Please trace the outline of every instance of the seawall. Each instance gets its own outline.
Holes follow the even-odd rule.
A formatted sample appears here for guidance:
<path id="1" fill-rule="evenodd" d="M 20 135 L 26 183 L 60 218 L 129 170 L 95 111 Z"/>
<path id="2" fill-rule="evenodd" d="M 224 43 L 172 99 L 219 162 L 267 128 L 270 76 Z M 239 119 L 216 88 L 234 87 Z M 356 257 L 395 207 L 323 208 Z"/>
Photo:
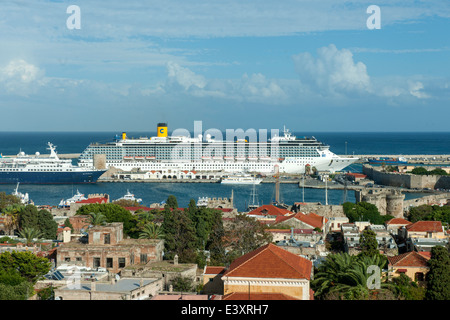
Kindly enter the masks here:
<path id="1" fill-rule="evenodd" d="M 364 174 L 365 174 L 377 184 L 395 187 L 402 187 L 410 189 L 450 189 L 450 176 L 428 175 L 418 175 L 406 173 L 382 172 L 376 168 L 369 165 L 364 165 L 362 170 Z"/>

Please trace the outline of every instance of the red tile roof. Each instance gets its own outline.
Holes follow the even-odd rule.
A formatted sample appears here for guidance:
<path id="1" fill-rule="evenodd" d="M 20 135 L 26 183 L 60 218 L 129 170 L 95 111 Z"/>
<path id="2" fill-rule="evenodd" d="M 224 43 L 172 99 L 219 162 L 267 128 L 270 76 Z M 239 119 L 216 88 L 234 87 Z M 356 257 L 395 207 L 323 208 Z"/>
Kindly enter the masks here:
<path id="1" fill-rule="evenodd" d="M 312 262 L 309 260 L 302 257 L 298 256 L 275 245 L 270 243 L 238 258 L 230 265 L 229 269 L 225 272 L 224 276 L 229 277 L 241 277 L 264 278 L 306 279 L 310 279 L 311 274 Z"/>
<path id="2" fill-rule="evenodd" d="M 388 257 L 389 265 L 396 267 L 426 267 L 428 266 L 427 261 L 430 259 L 422 255 L 417 252 L 413 251 L 412 252 L 408 252 L 397 256 L 392 257 Z"/>
<path id="3" fill-rule="evenodd" d="M 402 218 L 394 218 L 386 222 L 387 225 L 392 225 L 390 224 L 397 225 L 408 225 L 413 223 L 409 221 Z"/>
<path id="4" fill-rule="evenodd" d="M 280 216 L 284 216 L 287 214 L 292 214 L 292 212 L 286 209 L 280 208 L 273 205 L 264 205 L 260 207 L 249 212 L 248 211 L 248 215 L 263 215 Z"/>
<path id="5" fill-rule="evenodd" d="M 225 268 L 220 266 L 206 266 L 204 273 L 205 274 L 220 274 L 225 272 Z"/>
<path id="6" fill-rule="evenodd" d="M 422 232 L 443 232 L 442 224 L 441 221 L 418 221 L 414 223 L 407 226 L 406 227 L 407 231 Z"/>
<path id="7" fill-rule="evenodd" d="M 250 293 L 250 294 L 246 292 L 234 292 L 223 296 L 222 300 L 299 300 L 291 296 L 281 293 Z"/>
<path id="8" fill-rule="evenodd" d="M 98 203 L 103 204 L 101 203 L 106 203 L 108 202 L 108 198 L 104 197 L 97 197 L 95 198 L 90 198 L 83 200 L 78 201 L 75 203 L 87 203 L 89 204 L 94 203 Z"/>
<path id="9" fill-rule="evenodd" d="M 328 219 L 314 213 L 305 214 L 300 212 L 296 214 L 288 216 L 280 216 L 276 218 L 276 223 L 280 223 L 292 218 L 293 218 L 297 219 L 310 226 L 313 228 L 318 228 L 322 229 L 325 221 L 326 222 L 328 221 Z"/>

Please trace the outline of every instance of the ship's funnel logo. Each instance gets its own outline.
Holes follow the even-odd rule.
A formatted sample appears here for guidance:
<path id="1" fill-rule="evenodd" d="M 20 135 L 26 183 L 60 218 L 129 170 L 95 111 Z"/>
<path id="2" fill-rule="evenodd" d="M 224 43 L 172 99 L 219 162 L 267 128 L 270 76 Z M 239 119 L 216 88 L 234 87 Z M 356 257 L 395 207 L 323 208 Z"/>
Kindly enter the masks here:
<path id="1" fill-rule="evenodd" d="M 159 123 L 157 127 L 157 136 L 160 137 L 167 137 L 168 134 L 167 125 L 166 123 Z"/>

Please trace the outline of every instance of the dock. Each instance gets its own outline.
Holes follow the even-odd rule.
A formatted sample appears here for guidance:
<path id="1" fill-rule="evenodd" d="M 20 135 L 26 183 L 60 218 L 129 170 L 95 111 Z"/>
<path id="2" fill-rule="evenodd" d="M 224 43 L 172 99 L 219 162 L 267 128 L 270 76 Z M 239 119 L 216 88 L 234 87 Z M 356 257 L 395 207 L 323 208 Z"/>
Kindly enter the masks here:
<path id="1" fill-rule="evenodd" d="M 431 164 L 435 163 L 444 164 L 450 164 L 450 154 L 428 155 L 424 154 L 406 155 L 401 155 L 395 154 L 397 155 L 381 154 L 361 154 L 357 155 L 353 154 L 351 155 L 338 155 L 341 157 L 345 157 L 356 158 L 361 159 L 357 162 L 364 162 L 370 158 L 378 158 L 382 157 L 395 158 L 403 157 L 407 159 L 409 163 L 414 164 L 427 163 Z M 59 157 L 63 159 L 76 159 L 82 154 L 78 153 L 71 153 L 67 154 L 58 154 Z M 4 157 L 16 157 L 16 155 L 4 155 Z M 48 155 L 44 154 L 40 157 L 48 157 Z"/>

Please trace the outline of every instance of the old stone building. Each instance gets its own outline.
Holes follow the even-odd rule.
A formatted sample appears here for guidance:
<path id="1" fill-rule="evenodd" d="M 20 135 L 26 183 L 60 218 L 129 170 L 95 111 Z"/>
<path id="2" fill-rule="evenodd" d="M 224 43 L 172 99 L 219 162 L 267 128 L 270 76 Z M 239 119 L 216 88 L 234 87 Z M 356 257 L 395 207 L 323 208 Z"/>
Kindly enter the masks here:
<path id="1" fill-rule="evenodd" d="M 376 206 L 381 215 L 390 215 L 396 218 L 403 218 L 403 201 L 406 196 L 399 191 L 390 189 L 379 188 L 381 189 L 356 190 L 355 193 L 356 202 L 365 202 L 370 203 Z"/>
<path id="2" fill-rule="evenodd" d="M 105 268 L 110 272 L 117 273 L 127 266 L 137 264 L 145 264 L 151 261 L 161 261 L 164 244 L 163 240 L 147 239 L 123 239 L 123 223 L 111 223 L 104 226 L 95 226 L 88 229 L 87 234 L 89 235 L 67 243 L 63 243 L 58 249 L 57 254 L 57 265 L 66 264 L 71 264 L 88 267 L 95 269 L 99 268 Z"/>

